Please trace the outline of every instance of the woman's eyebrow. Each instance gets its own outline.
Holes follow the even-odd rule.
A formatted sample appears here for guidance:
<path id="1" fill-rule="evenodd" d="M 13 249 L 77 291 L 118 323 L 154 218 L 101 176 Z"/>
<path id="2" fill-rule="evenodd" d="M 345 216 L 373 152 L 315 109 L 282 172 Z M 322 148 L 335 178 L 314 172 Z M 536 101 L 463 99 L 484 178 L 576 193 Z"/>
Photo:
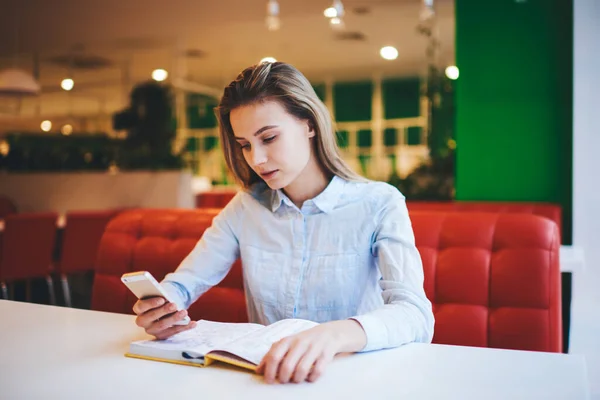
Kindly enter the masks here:
<path id="1" fill-rule="evenodd" d="M 276 125 L 266 125 L 268 126 L 264 126 L 256 131 L 253 135 L 254 136 L 256 136 L 267 130 L 279 127 Z M 245 138 L 239 137 L 235 137 L 236 140 L 245 140 Z"/>

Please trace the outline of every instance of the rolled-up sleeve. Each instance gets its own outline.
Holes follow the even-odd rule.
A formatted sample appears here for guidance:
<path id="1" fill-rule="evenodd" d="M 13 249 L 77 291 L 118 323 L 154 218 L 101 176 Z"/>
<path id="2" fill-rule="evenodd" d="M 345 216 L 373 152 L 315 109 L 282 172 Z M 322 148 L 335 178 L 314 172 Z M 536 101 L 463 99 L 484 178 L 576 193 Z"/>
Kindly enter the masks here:
<path id="1" fill-rule="evenodd" d="M 393 187 L 379 207 L 379 212 L 375 214 L 376 221 L 371 250 L 376 264 L 381 274 L 380 286 L 381 286 L 384 305 L 380 308 L 365 314 L 353 317 L 364 329 L 367 339 L 367 343 L 362 352 L 395 347 L 412 342 L 431 342 L 434 329 L 434 319 L 431 302 L 426 297 L 424 289 L 424 275 L 421 257 L 415 245 L 414 235 L 404 196 Z"/>
<path id="2" fill-rule="evenodd" d="M 175 303 L 181 308 L 186 309 L 208 290 L 223 280 L 240 254 L 238 241 L 235 226 L 239 220 L 239 216 L 241 212 L 241 195 L 237 194 L 228 204 L 213 220 L 211 225 L 205 232 L 192 250 L 173 273 L 167 274 L 161 284 Z"/>

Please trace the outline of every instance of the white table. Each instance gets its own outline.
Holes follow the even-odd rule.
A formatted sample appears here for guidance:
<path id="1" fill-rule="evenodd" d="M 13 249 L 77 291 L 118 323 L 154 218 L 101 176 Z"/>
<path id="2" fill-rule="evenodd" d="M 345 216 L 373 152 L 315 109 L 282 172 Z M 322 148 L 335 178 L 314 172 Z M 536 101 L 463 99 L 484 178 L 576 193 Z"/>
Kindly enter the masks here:
<path id="1" fill-rule="evenodd" d="M 196 399 L 330 399 L 473 399 L 585 399 L 589 397 L 585 363 L 583 358 L 571 355 L 437 345 L 411 344 L 396 349 L 353 355 L 335 360 L 318 382 L 309 384 L 266 385 L 260 376 L 232 367 L 221 365 L 199 368 L 123 357 L 131 340 L 146 337 L 133 322 L 133 316 L 64 308 L 0 300 L 0 398 L 7 400 L 20 399 Z"/>

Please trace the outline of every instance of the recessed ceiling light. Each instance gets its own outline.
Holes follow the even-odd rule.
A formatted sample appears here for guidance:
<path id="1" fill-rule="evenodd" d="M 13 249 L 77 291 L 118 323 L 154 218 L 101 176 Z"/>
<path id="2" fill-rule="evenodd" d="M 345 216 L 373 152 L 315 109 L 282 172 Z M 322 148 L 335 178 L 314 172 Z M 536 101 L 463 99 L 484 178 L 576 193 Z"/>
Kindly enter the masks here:
<path id="1" fill-rule="evenodd" d="M 273 63 L 277 61 L 275 58 L 271 57 L 266 57 L 262 59 L 261 58 L 260 63 Z"/>
<path id="2" fill-rule="evenodd" d="M 334 7 L 330 7 L 324 10 L 324 16 L 328 18 L 332 18 L 337 17 L 337 11 Z"/>
<path id="3" fill-rule="evenodd" d="M 73 129 L 72 125 L 68 124 L 64 124 L 61 129 L 61 133 L 66 136 L 70 135 L 73 131 Z"/>
<path id="4" fill-rule="evenodd" d="M 387 60 L 395 60 L 398 56 L 398 51 L 395 47 L 391 46 L 385 46 L 380 49 L 380 53 L 381 57 Z"/>
<path id="5" fill-rule="evenodd" d="M 166 70 L 162 69 L 155 69 L 152 73 L 152 79 L 153 79 L 158 82 L 161 82 L 168 78 L 168 73 Z"/>
<path id="6" fill-rule="evenodd" d="M 74 86 L 74 82 L 73 79 L 68 78 L 61 80 L 61 88 L 66 91 L 68 91 L 72 90 Z"/>
<path id="7" fill-rule="evenodd" d="M 51 131 L 52 125 L 51 121 L 47 120 L 44 120 L 41 124 L 40 126 L 42 131 L 47 132 Z"/>
<path id="8" fill-rule="evenodd" d="M 445 69 L 445 73 L 448 78 L 452 80 L 456 80 L 459 76 L 459 69 L 455 66 L 451 65 L 453 66 L 449 66 Z"/>

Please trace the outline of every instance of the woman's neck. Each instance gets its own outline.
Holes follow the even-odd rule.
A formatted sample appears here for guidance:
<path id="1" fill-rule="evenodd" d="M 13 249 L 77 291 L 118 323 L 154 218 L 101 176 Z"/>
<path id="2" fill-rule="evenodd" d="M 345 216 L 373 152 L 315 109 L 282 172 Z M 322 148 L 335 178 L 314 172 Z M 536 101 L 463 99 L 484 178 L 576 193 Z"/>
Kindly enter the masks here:
<path id="1" fill-rule="evenodd" d="M 305 168 L 294 181 L 283 189 L 284 192 L 289 199 L 300 209 L 305 201 L 315 197 L 325 190 L 331 179 L 331 177 L 327 175 L 313 156 L 312 155 Z"/>

